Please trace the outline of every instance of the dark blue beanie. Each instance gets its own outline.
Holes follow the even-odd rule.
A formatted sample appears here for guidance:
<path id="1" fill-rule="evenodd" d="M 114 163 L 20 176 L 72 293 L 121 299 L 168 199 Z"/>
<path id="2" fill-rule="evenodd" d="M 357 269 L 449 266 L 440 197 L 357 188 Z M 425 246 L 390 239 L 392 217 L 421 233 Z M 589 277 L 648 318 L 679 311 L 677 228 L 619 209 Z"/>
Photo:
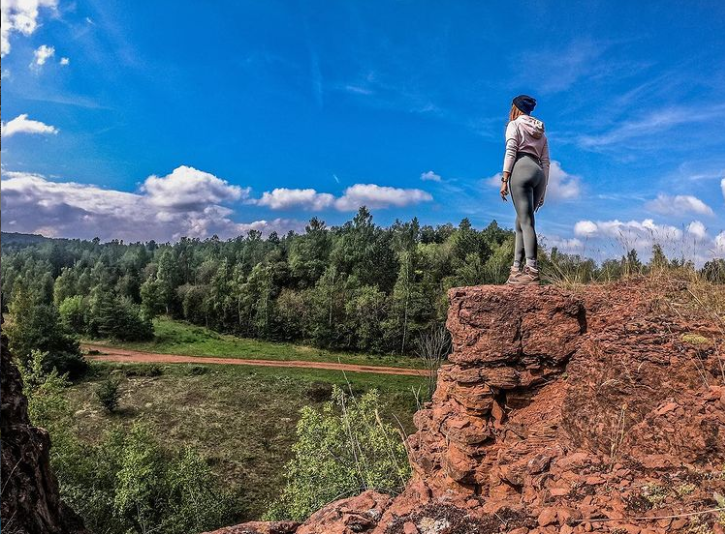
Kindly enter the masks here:
<path id="1" fill-rule="evenodd" d="M 513 99 L 513 104 L 520 110 L 527 115 L 531 113 L 534 109 L 536 105 L 536 100 L 530 96 L 524 95 L 520 95 Z"/>

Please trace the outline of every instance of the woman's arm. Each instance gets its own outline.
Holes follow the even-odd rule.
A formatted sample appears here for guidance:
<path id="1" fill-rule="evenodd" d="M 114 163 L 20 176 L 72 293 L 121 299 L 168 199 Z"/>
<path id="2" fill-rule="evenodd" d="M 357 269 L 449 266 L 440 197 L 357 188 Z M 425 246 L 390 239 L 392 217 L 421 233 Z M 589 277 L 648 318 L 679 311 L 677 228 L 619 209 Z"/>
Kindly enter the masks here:
<path id="1" fill-rule="evenodd" d="M 548 139 L 545 139 L 545 141 L 540 159 L 545 178 L 543 194 L 537 206 L 537 209 L 543 206 L 549 179 L 550 165 L 550 157 L 548 145 Z"/>
<path id="2" fill-rule="evenodd" d="M 506 144 L 504 161 L 503 166 L 503 172 L 510 174 L 514 165 L 520 142 L 520 134 L 517 123 L 514 121 L 510 121 L 506 130 Z"/>

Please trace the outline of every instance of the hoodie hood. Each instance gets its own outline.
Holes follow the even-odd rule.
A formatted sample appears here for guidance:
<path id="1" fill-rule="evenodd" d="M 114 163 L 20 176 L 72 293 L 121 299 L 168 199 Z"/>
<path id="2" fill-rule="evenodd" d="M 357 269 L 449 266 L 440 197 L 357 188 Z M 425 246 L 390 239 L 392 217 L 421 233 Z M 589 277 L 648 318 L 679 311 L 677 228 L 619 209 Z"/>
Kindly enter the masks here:
<path id="1" fill-rule="evenodd" d="M 537 119 L 528 115 L 523 115 L 517 119 L 522 129 L 530 136 L 535 139 L 539 139 L 543 136 L 545 129 L 544 123 Z"/>

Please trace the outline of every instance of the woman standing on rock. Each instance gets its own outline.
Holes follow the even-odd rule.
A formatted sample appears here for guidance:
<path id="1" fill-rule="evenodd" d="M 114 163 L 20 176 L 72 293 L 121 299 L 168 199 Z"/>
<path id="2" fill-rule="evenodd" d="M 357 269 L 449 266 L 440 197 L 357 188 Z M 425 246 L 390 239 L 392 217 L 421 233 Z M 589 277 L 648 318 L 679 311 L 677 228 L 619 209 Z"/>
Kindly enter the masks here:
<path id="1" fill-rule="evenodd" d="M 537 242 L 534 213 L 543 205 L 549 174 L 550 161 L 547 137 L 544 132 L 544 123 L 530 115 L 536 104 L 536 100 L 530 96 L 520 95 L 513 100 L 506 132 L 506 145 L 500 193 L 503 201 L 507 201 L 507 196 L 510 190 L 516 214 L 515 256 L 507 284 L 517 285 L 538 284 L 540 279 L 537 261 Z"/>

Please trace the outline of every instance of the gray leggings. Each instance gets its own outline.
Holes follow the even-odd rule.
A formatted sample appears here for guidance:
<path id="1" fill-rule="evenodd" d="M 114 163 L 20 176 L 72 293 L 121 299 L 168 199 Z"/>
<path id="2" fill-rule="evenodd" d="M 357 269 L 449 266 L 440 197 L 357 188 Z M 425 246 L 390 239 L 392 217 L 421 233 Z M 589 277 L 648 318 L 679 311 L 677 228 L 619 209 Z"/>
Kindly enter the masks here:
<path id="1" fill-rule="evenodd" d="M 517 215 L 516 220 L 515 259 L 523 264 L 525 259 L 537 259 L 537 239 L 535 229 L 535 222 L 534 211 L 544 193 L 545 181 L 543 169 L 534 158 L 519 153 L 513 168 L 509 184 L 512 199 Z"/>

